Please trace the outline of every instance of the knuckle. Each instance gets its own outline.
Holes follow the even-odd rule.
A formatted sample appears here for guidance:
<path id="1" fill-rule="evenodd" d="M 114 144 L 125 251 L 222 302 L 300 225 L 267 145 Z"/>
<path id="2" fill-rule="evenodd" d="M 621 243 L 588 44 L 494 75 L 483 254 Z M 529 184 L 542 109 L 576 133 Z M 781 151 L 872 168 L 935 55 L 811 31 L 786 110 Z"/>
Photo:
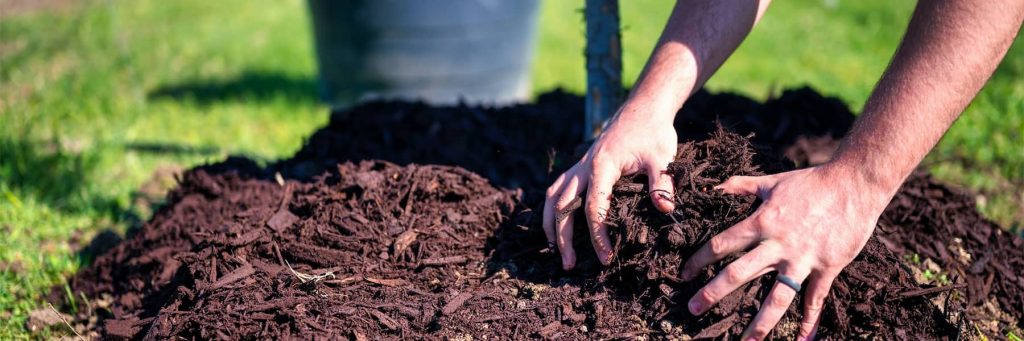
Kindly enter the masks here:
<path id="1" fill-rule="evenodd" d="M 715 293 L 713 288 L 709 287 L 705 287 L 698 292 L 695 296 L 697 301 L 701 302 L 706 306 L 718 300 L 718 295 Z"/>
<path id="2" fill-rule="evenodd" d="M 784 206 L 775 205 L 767 208 L 764 215 L 766 219 L 768 219 L 773 222 L 777 222 L 781 220 L 787 216 L 785 211 Z"/>
<path id="3" fill-rule="evenodd" d="M 563 193 L 556 202 L 555 204 L 555 208 L 560 211 L 567 209 L 572 203 L 572 202 L 575 198 L 569 195 L 566 194 L 568 193 Z"/>
<path id="4" fill-rule="evenodd" d="M 807 322 L 802 322 L 801 325 L 798 335 L 799 338 L 808 338 L 811 334 L 813 331 L 815 327 L 813 324 L 805 323 Z"/>
<path id="5" fill-rule="evenodd" d="M 781 309 L 784 309 L 789 306 L 789 305 L 792 300 L 788 295 L 780 294 L 776 294 L 771 296 L 770 295 L 768 305 L 778 307 Z M 785 288 L 788 289 L 790 288 Z"/>
<path id="6" fill-rule="evenodd" d="M 589 198 L 588 199 L 586 204 L 584 207 L 584 211 L 588 219 L 594 220 L 597 219 L 597 214 L 599 210 L 598 204 Z"/>
<path id="7" fill-rule="evenodd" d="M 822 311 L 824 307 L 825 299 L 824 297 L 818 297 L 816 296 L 807 301 L 805 305 L 805 315 L 813 319 L 816 315 Z"/>
<path id="8" fill-rule="evenodd" d="M 560 189 L 555 186 L 552 186 L 548 187 L 545 193 L 545 195 L 546 199 L 550 200 L 551 199 L 559 194 L 559 190 Z"/>
<path id="9" fill-rule="evenodd" d="M 757 323 L 752 329 L 750 335 L 754 338 L 758 340 L 762 340 L 766 337 L 768 333 L 770 328 L 763 323 Z"/>
<path id="10" fill-rule="evenodd" d="M 711 254 L 717 257 L 723 256 L 727 251 L 728 243 L 724 238 L 719 235 L 716 235 L 709 240 L 708 244 L 709 250 Z"/>
<path id="11" fill-rule="evenodd" d="M 732 176 L 728 178 L 723 183 L 723 185 L 728 186 L 735 186 L 740 180 L 739 181 L 740 176 Z"/>
<path id="12" fill-rule="evenodd" d="M 772 225 L 774 221 L 771 216 L 772 216 L 771 210 L 769 209 L 759 214 L 753 218 L 754 227 L 760 230 L 764 230 L 768 226 Z"/>
<path id="13" fill-rule="evenodd" d="M 725 280 L 729 283 L 735 284 L 744 282 L 745 279 L 743 275 L 742 269 L 738 265 L 734 264 L 729 266 L 724 269 L 722 274 Z"/>
<path id="14" fill-rule="evenodd" d="M 560 250 L 564 251 L 562 252 L 567 252 L 571 251 L 571 245 L 572 247 L 571 239 L 565 237 L 561 235 L 557 237 L 557 244 Z"/>
<path id="15" fill-rule="evenodd" d="M 603 210 L 595 205 L 588 205 L 585 213 L 587 217 L 591 223 L 591 228 L 594 229 L 598 228 L 604 223 L 606 216 L 604 210 Z"/>

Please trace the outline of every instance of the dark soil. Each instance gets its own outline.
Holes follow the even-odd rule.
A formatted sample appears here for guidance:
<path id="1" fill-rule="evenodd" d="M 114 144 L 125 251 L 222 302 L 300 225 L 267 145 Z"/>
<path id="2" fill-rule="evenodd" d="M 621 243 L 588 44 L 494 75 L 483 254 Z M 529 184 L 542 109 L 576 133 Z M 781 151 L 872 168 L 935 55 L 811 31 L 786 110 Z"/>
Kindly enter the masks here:
<path id="1" fill-rule="evenodd" d="M 642 177 L 625 178 L 616 187 L 612 216 L 619 225 L 617 262 L 606 269 L 598 265 L 583 231 L 578 232 L 579 269 L 565 273 L 545 244 L 536 211 L 547 183 L 575 161 L 583 104 L 581 98 L 557 92 L 540 97 L 537 103 L 504 108 L 434 107 L 416 103 L 380 102 L 333 114 L 331 124 L 315 133 L 294 157 L 263 168 L 246 159 L 235 158 L 187 171 L 168 198 L 168 204 L 147 223 L 70 280 L 72 290 L 90 298 L 92 309 L 79 318 L 98 320 L 93 328 L 106 337 L 159 339 L 176 338 L 340 338 L 363 339 L 397 338 L 516 339 L 526 338 L 735 337 L 749 321 L 771 283 L 770 274 L 743 287 L 701 318 L 688 315 L 684 302 L 725 263 L 715 265 L 691 284 L 677 281 L 680 263 L 704 241 L 752 212 L 758 202 L 709 190 L 730 175 L 773 172 L 825 161 L 854 118 L 842 103 L 803 88 L 762 104 L 736 95 L 697 93 L 683 109 L 676 122 L 683 143 L 669 170 L 675 181 L 679 210 L 668 215 L 653 212 Z M 937 339 L 976 336 L 978 329 L 995 338 L 1021 326 L 1024 256 L 1021 239 L 1005 233 L 975 212 L 971 198 L 915 173 L 880 219 L 878 233 L 834 284 L 819 335 L 834 338 Z M 922 258 L 939 263 L 945 281 L 915 279 Z M 772 337 L 792 338 L 800 313 L 795 303 Z M 741 135 L 716 130 L 715 121 Z"/>

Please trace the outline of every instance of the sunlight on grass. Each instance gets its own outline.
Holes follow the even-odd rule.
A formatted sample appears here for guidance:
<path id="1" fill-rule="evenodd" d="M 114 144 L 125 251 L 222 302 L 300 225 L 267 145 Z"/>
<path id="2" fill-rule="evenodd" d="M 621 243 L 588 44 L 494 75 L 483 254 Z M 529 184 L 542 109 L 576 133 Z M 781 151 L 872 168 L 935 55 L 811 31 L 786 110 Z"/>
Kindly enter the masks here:
<path id="1" fill-rule="evenodd" d="M 762 20 L 735 53 L 709 81 L 706 87 L 713 91 L 733 91 L 762 100 L 777 94 L 783 89 L 808 85 L 828 95 L 840 97 L 856 111 L 860 110 L 898 45 L 913 10 L 914 1 L 780 1 L 773 3 Z M 925 161 L 941 180 L 985 193 L 985 203 L 978 207 L 989 217 L 1016 231 L 1024 221 L 1024 132 L 1024 38 L 1019 38 L 989 83 Z M 548 1 L 541 16 L 542 32 L 534 75 L 537 92 L 560 87 L 583 93 L 585 81 L 581 3 Z M 622 13 L 624 80 L 628 85 L 634 82 L 658 38 L 674 3 L 665 1 L 625 1 L 620 3 Z"/>
<path id="2" fill-rule="evenodd" d="M 315 63 L 305 1 L 95 0 L 80 2 L 72 9 L 7 17 L 0 21 L 0 231 L 5 237 L 0 239 L 0 339 L 46 337 L 26 334 L 23 324 L 28 312 L 39 308 L 52 286 L 61 284 L 85 261 L 75 253 L 97 233 L 109 229 L 121 233 L 149 218 L 149 208 L 139 206 L 140 189 L 158 170 L 186 168 L 240 154 L 264 161 L 290 156 L 310 133 L 327 122 L 329 109 L 316 101 Z M 833 8 L 820 1 L 777 1 L 759 26 L 707 86 L 716 91 L 737 91 L 763 100 L 785 88 L 808 84 L 860 108 L 900 39 L 914 3 L 875 1 L 834 1 Z M 1024 50 L 1019 41 L 987 87 L 929 157 L 926 164 L 942 179 L 981 192 L 979 208 L 1005 226 L 1024 223 L 1024 148 Z M 582 94 L 584 82 L 582 1 L 544 1 L 534 74 L 535 93 L 562 87 Z M 622 1 L 624 78 L 629 85 L 635 80 L 660 33 L 672 4 L 666 0 Z"/>
<path id="3" fill-rule="evenodd" d="M 158 168 L 176 165 L 187 167 L 221 160 L 229 154 L 242 154 L 264 161 L 289 155 L 300 147 L 304 137 L 327 122 L 328 109 L 315 100 L 315 69 L 304 1 L 294 0 L 282 2 L 215 1 L 97 1 L 85 3 L 80 10 L 5 18 L 0 24 L 0 59 L 0 194 L 0 249 L 0 315 L 0 339 L 26 336 L 22 327 L 28 311 L 40 308 L 41 298 L 73 272 L 83 262 L 75 252 L 99 231 L 111 228 L 122 232 L 148 218 L 148 212 L 134 204 L 140 188 Z"/>

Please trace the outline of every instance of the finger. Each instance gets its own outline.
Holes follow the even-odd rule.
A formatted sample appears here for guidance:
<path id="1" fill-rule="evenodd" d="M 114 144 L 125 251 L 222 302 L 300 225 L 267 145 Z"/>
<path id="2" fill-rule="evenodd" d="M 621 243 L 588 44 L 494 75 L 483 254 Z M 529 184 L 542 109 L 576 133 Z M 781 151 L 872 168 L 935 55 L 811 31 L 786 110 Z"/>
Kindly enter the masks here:
<path id="1" fill-rule="evenodd" d="M 600 262 L 606 266 L 610 263 L 612 255 L 612 249 L 605 222 L 611 203 L 611 195 L 613 187 L 615 183 L 621 175 L 618 169 L 611 167 L 602 167 L 596 166 L 591 176 L 589 189 L 587 190 L 586 211 L 586 215 L 590 229 L 591 240 Z"/>
<path id="2" fill-rule="evenodd" d="M 765 244 L 754 249 L 728 265 L 705 286 L 698 291 L 689 301 L 688 308 L 691 314 L 700 315 L 704 313 L 720 300 L 741 286 L 755 278 L 772 270 L 771 266 L 778 262 L 778 252 L 775 248 Z"/>
<path id="3" fill-rule="evenodd" d="M 574 175 L 566 184 L 561 193 L 555 205 L 556 215 L 556 242 L 559 248 L 562 260 L 563 269 L 568 270 L 572 269 L 575 265 L 576 257 L 572 244 L 573 238 L 574 214 L 572 214 L 572 207 L 575 203 L 573 201 L 579 199 L 579 189 L 586 185 L 579 175 Z M 564 215 L 564 218 L 558 219 Z"/>
<path id="4" fill-rule="evenodd" d="M 556 240 L 555 221 L 556 214 L 554 206 L 561 193 L 565 181 L 566 175 L 562 173 L 547 190 L 545 196 L 545 202 L 543 208 L 543 217 L 542 226 L 550 248 L 554 248 Z"/>
<path id="5" fill-rule="evenodd" d="M 674 198 L 674 188 L 672 179 L 670 175 L 666 173 L 665 166 L 668 164 L 666 163 L 658 163 L 650 165 L 647 172 L 652 203 L 660 212 L 667 213 L 673 211 L 675 207 Z"/>
<path id="6" fill-rule="evenodd" d="M 719 189 L 729 194 L 746 195 L 754 195 L 758 194 L 759 188 L 763 177 L 745 176 L 732 176 L 722 183 L 715 187 L 715 189 Z"/>
<path id="7" fill-rule="evenodd" d="M 768 296 L 763 303 L 758 313 L 746 330 L 741 340 L 763 340 L 768 334 L 773 329 L 792 303 L 797 293 L 794 289 L 783 283 L 776 281 Z M 801 284 L 807 275 L 807 271 L 794 267 L 790 269 L 781 268 L 779 273 L 784 274 Z"/>
<path id="8" fill-rule="evenodd" d="M 731 254 L 748 248 L 759 240 L 758 230 L 755 225 L 757 213 L 756 213 L 713 237 L 688 259 L 683 268 L 681 275 L 683 280 L 688 281 L 693 279 L 702 269 L 708 265 L 718 261 Z"/>
<path id="9" fill-rule="evenodd" d="M 836 276 L 832 274 L 826 274 L 820 273 L 811 276 L 804 294 L 803 307 L 803 315 L 798 340 L 813 340 L 824 308 L 825 301 L 827 297 L 831 286 Z"/>

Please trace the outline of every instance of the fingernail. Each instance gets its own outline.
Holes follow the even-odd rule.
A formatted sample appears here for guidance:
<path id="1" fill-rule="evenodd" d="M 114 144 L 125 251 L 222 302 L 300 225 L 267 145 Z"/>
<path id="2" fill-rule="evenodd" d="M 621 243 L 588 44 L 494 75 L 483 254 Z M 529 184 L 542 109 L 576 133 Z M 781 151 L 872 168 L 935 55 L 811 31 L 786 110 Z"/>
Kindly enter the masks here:
<path id="1" fill-rule="evenodd" d="M 750 337 L 745 340 L 749 341 L 758 341 L 757 339 L 753 337 Z"/>
<path id="2" fill-rule="evenodd" d="M 702 307 L 702 305 L 698 302 L 694 300 L 691 300 L 688 304 L 688 308 L 691 314 L 694 315 L 699 315 L 701 311 Z"/>

